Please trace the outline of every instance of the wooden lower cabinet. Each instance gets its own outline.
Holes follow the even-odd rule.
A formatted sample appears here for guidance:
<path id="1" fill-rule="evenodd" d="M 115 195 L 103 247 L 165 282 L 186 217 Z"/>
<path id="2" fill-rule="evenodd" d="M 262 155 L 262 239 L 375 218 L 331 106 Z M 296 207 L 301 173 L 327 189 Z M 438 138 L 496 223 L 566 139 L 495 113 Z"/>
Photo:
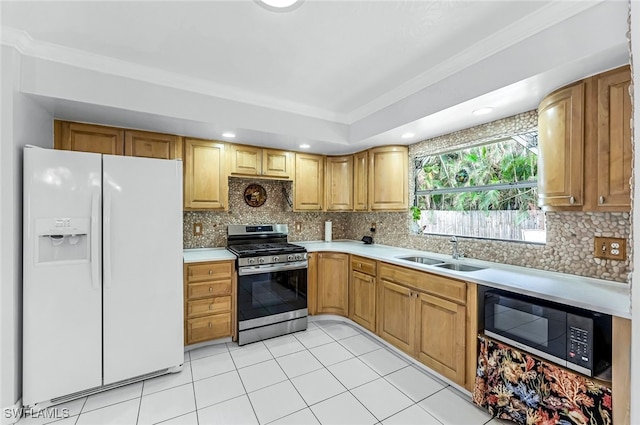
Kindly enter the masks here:
<path id="1" fill-rule="evenodd" d="M 464 384 L 465 380 L 465 365 L 466 307 L 441 298 L 426 294 L 420 293 L 417 299 L 417 357 L 424 364 L 439 373 L 457 383 Z"/>
<path id="2" fill-rule="evenodd" d="M 326 253 L 309 253 L 309 314 L 329 313 L 347 317 L 450 380 L 472 391 L 476 367 L 478 322 L 477 313 L 477 285 L 413 269 L 397 266 L 353 255 Z"/>
<path id="3" fill-rule="evenodd" d="M 337 253 L 319 253 L 317 267 L 317 313 L 337 314 L 348 317 L 349 283 L 348 275 L 349 273 L 349 255 Z"/>
<path id="4" fill-rule="evenodd" d="M 185 333 L 185 345 L 193 344 L 219 338 L 234 336 L 235 332 L 235 293 L 234 288 L 235 276 L 233 260 L 213 262 L 192 263 L 184 265 Z"/>
<path id="5" fill-rule="evenodd" d="M 379 325 L 378 334 L 387 341 L 409 354 L 414 355 L 415 349 L 416 297 L 416 293 L 408 288 L 382 279 L 380 287 L 380 304 Z"/>

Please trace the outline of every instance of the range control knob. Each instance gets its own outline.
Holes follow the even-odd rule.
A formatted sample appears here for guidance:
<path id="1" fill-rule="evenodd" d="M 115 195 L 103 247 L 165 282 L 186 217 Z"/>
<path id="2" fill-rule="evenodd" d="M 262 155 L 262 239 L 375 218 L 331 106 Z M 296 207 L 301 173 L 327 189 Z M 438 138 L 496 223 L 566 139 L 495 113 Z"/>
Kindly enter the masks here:
<path id="1" fill-rule="evenodd" d="M 290 261 L 294 261 L 295 258 L 294 255 L 288 255 L 287 260 Z"/>
<path id="2" fill-rule="evenodd" d="M 300 254 L 295 254 L 295 260 L 302 260 L 302 255 Z"/>
<path id="3" fill-rule="evenodd" d="M 272 262 L 275 263 L 279 262 L 280 259 L 279 256 L 275 256 L 272 258 Z"/>
<path id="4" fill-rule="evenodd" d="M 249 258 L 247 262 L 249 263 L 247 264 L 254 264 L 256 263 L 256 259 L 254 258 Z"/>
<path id="5" fill-rule="evenodd" d="M 265 261 L 266 261 L 264 257 L 262 257 L 258 259 L 258 262 L 261 264 L 265 263 Z"/>

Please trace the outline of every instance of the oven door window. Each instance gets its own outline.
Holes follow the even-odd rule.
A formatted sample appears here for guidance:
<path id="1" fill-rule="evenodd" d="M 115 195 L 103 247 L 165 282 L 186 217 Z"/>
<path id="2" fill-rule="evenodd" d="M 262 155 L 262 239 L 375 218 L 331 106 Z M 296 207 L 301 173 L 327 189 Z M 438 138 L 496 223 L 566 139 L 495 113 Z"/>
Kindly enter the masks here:
<path id="1" fill-rule="evenodd" d="M 307 268 L 304 269 L 261 273 L 261 274 L 242 276 L 238 276 L 238 317 L 240 321 L 253 319 L 307 308 Z"/>

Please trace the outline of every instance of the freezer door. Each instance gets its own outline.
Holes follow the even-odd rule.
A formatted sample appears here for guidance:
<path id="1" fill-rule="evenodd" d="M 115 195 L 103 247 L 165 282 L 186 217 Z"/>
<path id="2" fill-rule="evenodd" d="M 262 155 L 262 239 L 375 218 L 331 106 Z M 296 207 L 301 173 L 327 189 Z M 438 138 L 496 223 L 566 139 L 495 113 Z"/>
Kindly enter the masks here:
<path id="1" fill-rule="evenodd" d="M 103 312 L 104 328 L 104 385 L 182 364 L 183 360 L 182 213 L 182 162 L 178 161 L 103 155 L 103 211 L 104 307 Z"/>
<path id="2" fill-rule="evenodd" d="M 23 220 L 23 404 L 27 406 L 101 385 L 102 371 L 101 222 L 101 156 L 97 154 L 25 147 L 24 151 Z"/>

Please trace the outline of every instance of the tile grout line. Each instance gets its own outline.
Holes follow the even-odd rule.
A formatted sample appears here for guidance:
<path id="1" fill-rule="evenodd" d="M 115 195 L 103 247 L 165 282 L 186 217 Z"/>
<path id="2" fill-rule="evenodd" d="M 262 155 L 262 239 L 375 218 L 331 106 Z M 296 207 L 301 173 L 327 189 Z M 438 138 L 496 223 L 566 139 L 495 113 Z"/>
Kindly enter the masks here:
<path id="1" fill-rule="evenodd" d="M 240 375 L 239 370 L 232 355 L 231 356 L 231 351 L 228 345 L 227 346 L 228 351 L 229 349 L 229 354 L 230 356 L 235 369 L 236 374 L 237 374 L 245 393 L 244 395 L 247 397 L 248 402 L 249 402 L 257 422 L 260 424 L 260 421 L 257 415 L 255 408 L 251 399 L 244 383 L 241 376 Z M 265 346 L 268 351 L 268 347 Z"/>

